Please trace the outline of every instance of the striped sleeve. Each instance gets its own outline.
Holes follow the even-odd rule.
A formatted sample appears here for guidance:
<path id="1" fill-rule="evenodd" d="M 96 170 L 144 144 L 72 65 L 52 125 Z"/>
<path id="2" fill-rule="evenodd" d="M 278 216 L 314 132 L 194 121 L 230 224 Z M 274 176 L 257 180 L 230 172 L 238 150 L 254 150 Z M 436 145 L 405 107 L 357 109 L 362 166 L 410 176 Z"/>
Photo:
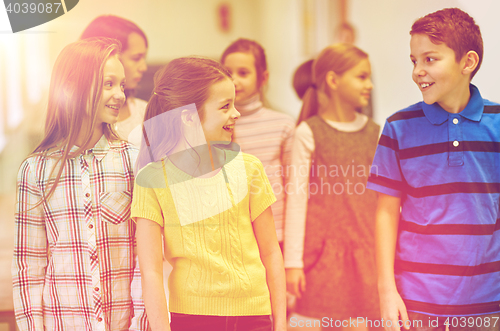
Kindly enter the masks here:
<path id="1" fill-rule="evenodd" d="M 394 129 L 389 121 L 386 121 L 381 137 L 380 137 L 378 145 L 372 165 L 370 169 L 370 176 L 368 181 L 367 188 L 375 191 L 396 197 L 400 197 L 404 194 L 405 180 L 401 170 L 400 161 L 400 154 L 398 141 Z"/>
<path id="2" fill-rule="evenodd" d="M 31 330 L 44 330 L 43 319 L 42 298 L 47 262 L 47 239 L 44 214 L 42 205 L 35 206 L 42 199 L 35 176 L 35 171 L 27 159 L 21 166 L 18 174 L 17 189 L 17 198 L 15 218 L 15 239 L 12 268 L 14 307 L 18 327 L 20 331 Z"/>

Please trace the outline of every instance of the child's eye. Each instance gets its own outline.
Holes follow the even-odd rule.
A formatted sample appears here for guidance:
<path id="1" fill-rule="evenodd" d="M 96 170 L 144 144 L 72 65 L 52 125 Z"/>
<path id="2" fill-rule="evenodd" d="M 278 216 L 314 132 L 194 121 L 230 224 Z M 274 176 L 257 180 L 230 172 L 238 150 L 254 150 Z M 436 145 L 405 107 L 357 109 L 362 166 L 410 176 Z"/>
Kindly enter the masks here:
<path id="1" fill-rule="evenodd" d="M 125 83 L 122 83 L 121 86 L 121 90 L 124 91 L 125 89 Z"/>
<path id="2" fill-rule="evenodd" d="M 104 86 L 109 87 L 113 86 L 112 85 L 112 82 L 110 81 L 106 81 L 104 84 Z"/>
<path id="3" fill-rule="evenodd" d="M 222 107 L 220 108 L 223 109 L 229 109 L 229 104 L 230 103 L 226 104 Z"/>
<path id="4" fill-rule="evenodd" d="M 426 60 L 428 62 L 434 62 L 435 60 L 435 58 L 429 57 L 427 57 Z"/>
<path id="5" fill-rule="evenodd" d="M 242 77 L 245 77 L 248 73 L 245 71 L 241 71 L 237 73 L 239 74 L 238 75 Z"/>
<path id="6" fill-rule="evenodd" d="M 414 60 L 412 59 L 411 61 L 414 66 L 416 65 L 416 60 Z"/>

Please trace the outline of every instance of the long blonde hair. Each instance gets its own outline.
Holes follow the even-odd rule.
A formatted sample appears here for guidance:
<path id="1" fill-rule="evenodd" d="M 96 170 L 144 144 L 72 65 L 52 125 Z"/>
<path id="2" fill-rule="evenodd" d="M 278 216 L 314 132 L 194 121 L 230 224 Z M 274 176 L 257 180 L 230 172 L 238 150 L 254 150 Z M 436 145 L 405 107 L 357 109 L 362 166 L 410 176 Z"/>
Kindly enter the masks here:
<path id="1" fill-rule="evenodd" d="M 297 123 L 297 125 L 303 121 L 317 114 L 319 107 L 324 103 L 323 99 L 330 96 L 330 90 L 326 85 L 325 79 L 328 72 L 333 71 L 339 76 L 355 66 L 361 61 L 368 58 L 368 54 L 351 44 L 343 43 L 338 43 L 326 47 L 318 56 L 314 61 L 312 68 L 312 83 L 306 91 L 303 98 L 303 105 Z"/>
<path id="2" fill-rule="evenodd" d="M 119 53 L 121 48 L 119 41 L 109 38 L 90 38 L 72 43 L 66 46 L 57 57 L 52 73 L 50 85 L 44 138 L 31 155 L 41 155 L 45 158 L 51 149 L 57 147 L 63 150 L 62 156 L 57 157 L 56 165 L 52 168 L 49 178 L 53 175 L 54 170 L 58 168 L 55 180 L 49 190 L 45 193 L 41 202 L 48 199 L 55 190 L 67 160 L 75 155 L 80 154 L 91 139 L 96 123 L 98 106 L 101 100 L 103 85 L 103 70 L 107 60 L 112 56 Z M 85 134 L 84 144 L 74 152 L 70 154 L 70 148 L 74 146 L 82 128 L 82 124 L 86 118 L 90 119 L 91 125 L 89 131 Z M 108 140 L 119 140 L 118 136 L 109 124 L 103 123 L 103 131 Z"/>

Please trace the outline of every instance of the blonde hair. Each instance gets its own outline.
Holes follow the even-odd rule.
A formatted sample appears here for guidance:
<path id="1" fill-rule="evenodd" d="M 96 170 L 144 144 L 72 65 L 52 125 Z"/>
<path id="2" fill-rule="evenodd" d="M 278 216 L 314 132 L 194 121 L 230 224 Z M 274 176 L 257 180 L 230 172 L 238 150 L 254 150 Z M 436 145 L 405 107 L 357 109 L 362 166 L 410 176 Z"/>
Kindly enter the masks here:
<path id="1" fill-rule="evenodd" d="M 66 46 L 57 57 L 52 73 L 50 85 L 44 138 L 31 155 L 40 155 L 47 158 L 49 150 L 55 147 L 63 150 L 49 176 L 53 176 L 54 169 L 59 168 L 54 181 L 48 192 L 43 194 L 42 202 L 47 200 L 52 194 L 57 186 L 66 161 L 71 157 L 80 154 L 91 139 L 96 123 L 98 108 L 101 100 L 103 85 L 103 71 L 107 60 L 112 56 L 119 53 L 121 48 L 119 41 L 109 38 L 90 38 L 72 43 Z M 88 116 L 91 120 L 91 127 L 85 136 L 84 143 L 76 152 L 70 154 L 70 148 L 74 146 L 82 128 L 82 124 Z M 119 140 L 118 136 L 109 124 L 103 123 L 103 131 L 108 140 Z"/>
<path id="2" fill-rule="evenodd" d="M 306 91 L 303 98 L 303 105 L 296 125 L 318 113 L 318 109 L 323 102 L 324 97 L 330 97 L 330 90 L 326 85 L 325 79 L 328 72 L 332 71 L 339 75 L 341 75 L 358 64 L 361 60 L 369 58 L 366 53 L 352 44 L 342 43 L 327 46 L 318 56 L 314 61 L 312 68 L 312 83 Z"/>

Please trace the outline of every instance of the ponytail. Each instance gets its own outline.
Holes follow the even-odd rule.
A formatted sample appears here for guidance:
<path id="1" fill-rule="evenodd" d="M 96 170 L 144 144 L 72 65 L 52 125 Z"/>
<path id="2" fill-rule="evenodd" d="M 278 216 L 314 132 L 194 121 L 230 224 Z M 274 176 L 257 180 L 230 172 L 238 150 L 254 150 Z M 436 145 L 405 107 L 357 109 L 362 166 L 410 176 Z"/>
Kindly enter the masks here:
<path id="1" fill-rule="evenodd" d="M 317 88 L 315 84 L 311 84 L 304 94 L 303 99 L 303 104 L 297 122 L 297 126 L 303 121 L 313 116 L 318 114 L 318 106 L 319 108 L 318 99 L 318 93 Z"/>

